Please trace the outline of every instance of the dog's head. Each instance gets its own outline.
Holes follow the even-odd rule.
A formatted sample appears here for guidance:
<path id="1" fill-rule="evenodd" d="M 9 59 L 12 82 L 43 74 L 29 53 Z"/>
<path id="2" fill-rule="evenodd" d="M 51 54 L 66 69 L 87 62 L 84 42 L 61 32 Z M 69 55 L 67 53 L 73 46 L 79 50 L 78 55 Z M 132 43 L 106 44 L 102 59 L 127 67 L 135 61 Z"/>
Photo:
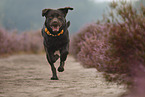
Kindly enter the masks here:
<path id="1" fill-rule="evenodd" d="M 44 9 L 43 8 L 42 13 L 43 18 L 45 15 L 46 20 L 45 21 L 45 25 L 48 29 L 48 30 L 54 34 L 56 34 L 62 30 L 66 25 L 66 19 L 65 18 L 68 12 L 68 10 L 73 10 L 73 8 L 69 7 L 64 7 L 66 8 L 52 9 Z"/>

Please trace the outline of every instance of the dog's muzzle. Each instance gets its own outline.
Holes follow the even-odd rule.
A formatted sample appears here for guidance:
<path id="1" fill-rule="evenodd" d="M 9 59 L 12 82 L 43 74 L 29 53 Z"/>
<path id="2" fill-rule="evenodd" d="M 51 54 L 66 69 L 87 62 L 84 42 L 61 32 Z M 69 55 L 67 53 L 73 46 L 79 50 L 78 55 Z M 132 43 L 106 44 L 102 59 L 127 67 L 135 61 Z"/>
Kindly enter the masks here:
<path id="1" fill-rule="evenodd" d="M 53 32 L 58 32 L 59 31 L 61 26 L 62 26 L 61 22 L 56 18 L 55 18 L 51 21 L 50 26 Z"/>

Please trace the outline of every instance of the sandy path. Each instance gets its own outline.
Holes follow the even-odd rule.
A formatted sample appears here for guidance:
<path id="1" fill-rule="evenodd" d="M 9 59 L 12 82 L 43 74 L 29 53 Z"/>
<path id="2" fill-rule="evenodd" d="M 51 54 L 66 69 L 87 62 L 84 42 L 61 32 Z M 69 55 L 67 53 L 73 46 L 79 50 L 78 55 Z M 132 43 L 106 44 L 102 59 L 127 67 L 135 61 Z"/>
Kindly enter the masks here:
<path id="1" fill-rule="evenodd" d="M 20 55 L 18 56 L 12 56 L 8 58 L 0 59 L 0 97 L 117 97 L 122 94 L 125 90 L 124 86 L 117 85 L 112 83 L 108 83 L 104 81 L 101 74 L 94 69 L 85 69 L 77 62 L 70 56 L 69 55 L 68 59 L 66 63 L 65 70 L 63 73 L 58 73 L 59 80 L 58 81 L 54 81 L 50 80 L 51 74 L 50 67 L 47 63 L 45 57 L 45 55 Z M 59 64 L 59 62 L 55 63 Z M 57 65 L 55 66 L 58 67 Z"/>

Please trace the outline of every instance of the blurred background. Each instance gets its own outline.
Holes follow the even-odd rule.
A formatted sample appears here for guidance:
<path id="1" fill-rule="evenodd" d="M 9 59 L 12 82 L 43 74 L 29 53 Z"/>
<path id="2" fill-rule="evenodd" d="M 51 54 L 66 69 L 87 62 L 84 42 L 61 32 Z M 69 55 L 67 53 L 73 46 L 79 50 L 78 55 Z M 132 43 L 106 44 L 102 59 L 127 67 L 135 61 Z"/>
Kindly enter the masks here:
<path id="1" fill-rule="evenodd" d="M 16 30 L 20 33 L 21 32 L 32 30 L 37 30 L 41 28 L 43 24 L 45 19 L 41 16 L 41 13 L 42 9 L 47 8 L 58 8 L 70 6 L 74 8 L 74 10 L 69 12 L 67 17 L 68 18 L 66 19 L 71 21 L 71 25 L 69 29 L 71 34 L 75 33 L 81 27 L 86 23 L 95 22 L 99 19 L 102 19 L 102 14 L 106 12 L 107 12 L 109 2 L 114 0 L 40 0 L 0 0 L 0 27 L 2 27 L 8 30 Z M 131 1 L 135 7 L 141 6 L 140 5 L 141 2 L 145 4 L 144 0 L 129 0 L 127 1 Z"/>
<path id="2" fill-rule="evenodd" d="M 44 52 L 43 45 L 43 41 L 40 30 L 42 27 L 45 20 L 41 13 L 44 8 L 60 8 L 69 6 L 74 8 L 74 10 L 69 12 L 67 18 L 68 21 L 71 21 L 71 25 L 69 29 L 71 37 L 70 46 L 70 54 L 74 56 L 84 67 L 92 68 L 96 68 L 96 70 L 102 72 L 105 79 L 110 82 L 115 82 L 127 84 L 128 88 L 131 92 L 130 91 L 130 96 L 120 96 L 123 97 L 145 97 L 145 75 L 144 77 L 145 71 L 145 0 L 40 0 L 0 0 L 0 58 L 3 57 L 15 54 L 32 54 L 40 54 Z"/>

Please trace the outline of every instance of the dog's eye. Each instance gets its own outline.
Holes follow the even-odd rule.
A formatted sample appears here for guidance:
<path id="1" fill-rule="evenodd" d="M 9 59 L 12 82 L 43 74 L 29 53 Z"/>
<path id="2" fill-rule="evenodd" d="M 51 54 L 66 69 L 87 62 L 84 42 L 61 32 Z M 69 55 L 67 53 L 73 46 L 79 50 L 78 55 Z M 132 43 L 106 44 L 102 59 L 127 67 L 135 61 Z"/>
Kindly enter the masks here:
<path id="1" fill-rule="evenodd" d="M 60 19 L 63 17 L 59 16 L 57 17 Z"/>
<path id="2" fill-rule="evenodd" d="M 49 19 L 52 19 L 54 17 L 50 16 Z"/>

